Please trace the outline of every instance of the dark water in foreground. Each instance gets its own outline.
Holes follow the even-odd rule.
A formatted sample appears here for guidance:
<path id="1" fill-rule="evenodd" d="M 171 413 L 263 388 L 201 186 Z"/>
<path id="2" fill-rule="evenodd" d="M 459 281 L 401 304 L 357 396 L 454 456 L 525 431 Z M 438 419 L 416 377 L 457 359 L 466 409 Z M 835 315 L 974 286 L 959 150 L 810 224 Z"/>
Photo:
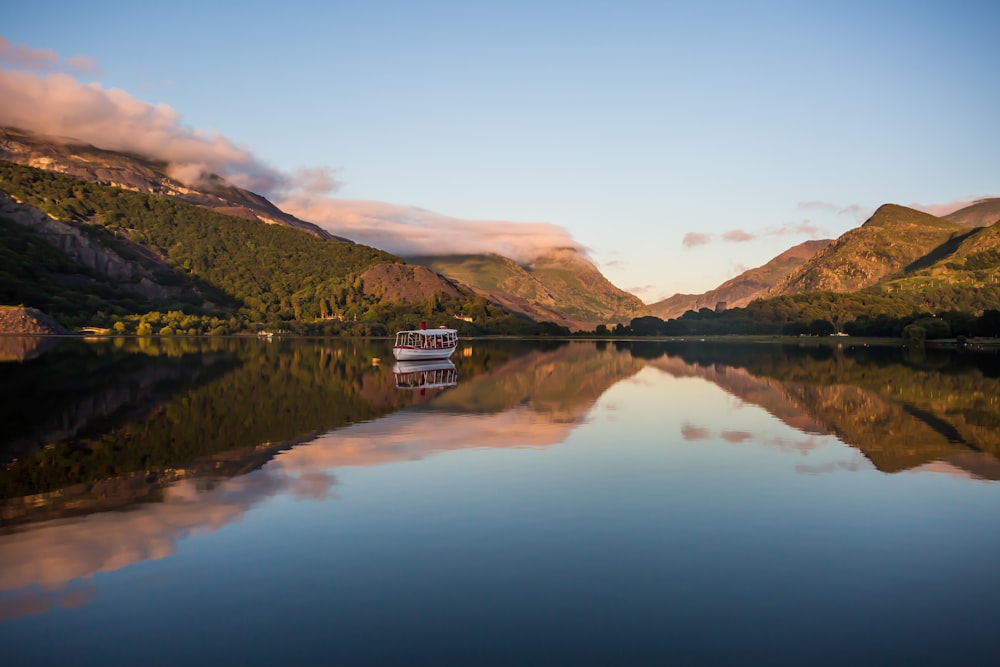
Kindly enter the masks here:
<path id="1" fill-rule="evenodd" d="M 45 349 L 0 339 L 0 526 L 0 648 L 3 665 L 212 664 L 1000 664 L 1000 360 L 995 352 L 905 351 L 843 344 L 840 349 L 704 343 L 465 342 L 450 365 L 394 372 L 389 342 L 279 340 L 65 341 Z"/>

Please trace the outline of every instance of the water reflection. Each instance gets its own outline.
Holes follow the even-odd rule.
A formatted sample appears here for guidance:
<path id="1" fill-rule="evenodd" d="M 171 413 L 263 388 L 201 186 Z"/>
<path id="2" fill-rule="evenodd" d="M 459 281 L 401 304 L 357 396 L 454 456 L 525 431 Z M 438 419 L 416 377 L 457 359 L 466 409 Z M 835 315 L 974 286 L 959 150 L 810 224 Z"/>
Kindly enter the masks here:
<path id="1" fill-rule="evenodd" d="M 371 361 L 388 355 L 385 341 L 117 341 L 90 344 L 70 340 L 40 356 L 0 365 L 5 423 L 21 424 L 2 435 L 0 566 L 0 620 L 87 602 L 92 577 L 174 554 L 180 541 L 193 534 L 215 531 L 244 517 L 251 509 L 276 496 L 336 500 L 339 470 L 421 459 L 441 452 L 475 448 L 543 448 L 566 442 L 575 429 L 586 427 L 596 403 L 614 386 L 643 372 L 707 382 L 742 404 L 758 406 L 790 429 L 779 438 L 718 424 L 711 417 L 685 416 L 676 435 L 682 443 L 720 441 L 735 447 L 762 447 L 808 455 L 832 437 L 856 449 L 853 457 L 832 461 L 796 463 L 795 471 L 809 476 L 865 470 L 935 472 L 981 480 L 1000 480 L 1000 389 L 996 354 L 927 353 L 915 363 L 902 350 L 659 343 L 632 344 L 473 342 L 451 362 L 382 368 Z M 663 395 L 662 410 L 671 411 L 671 396 Z"/>
<path id="2" fill-rule="evenodd" d="M 404 389 L 435 389 L 453 386 L 458 382 L 458 375 L 456 367 L 448 360 L 437 360 L 433 361 L 398 361 L 393 368 L 393 372 L 397 388 Z"/>
<path id="3" fill-rule="evenodd" d="M 882 472 L 899 472 L 939 461 L 980 478 L 999 480 L 996 464 L 1000 448 L 1000 385 L 997 379 L 997 353 L 959 353 L 945 350 L 925 351 L 917 364 L 910 363 L 906 351 L 893 348 L 807 348 L 787 347 L 765 350 L 735 346 L 669 346 L 642 350 L 653 365 L 677 376 L 693 375 L 709 380 L 744 401 L 759 405 L 792 427 L 805 433 L 830 434 L 857 448 Z"/>

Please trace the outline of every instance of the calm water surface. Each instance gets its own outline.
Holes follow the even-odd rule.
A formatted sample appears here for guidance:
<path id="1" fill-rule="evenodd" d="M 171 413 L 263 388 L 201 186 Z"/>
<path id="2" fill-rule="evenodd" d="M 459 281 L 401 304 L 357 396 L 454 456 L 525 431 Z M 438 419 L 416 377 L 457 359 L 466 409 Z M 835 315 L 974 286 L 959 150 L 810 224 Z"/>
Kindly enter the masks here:
<path id="1" fill-rule="evenodd" d="M 996 614 L 1000 607 L 1000 364 L 996 353 L 736 344 L 465 341 L 450 365 L 395 368 L 388 341 L 129 340 L 48 342 L 0 339 L 0 621 L 3 665 L 214 664 L 999 664 Z"/>

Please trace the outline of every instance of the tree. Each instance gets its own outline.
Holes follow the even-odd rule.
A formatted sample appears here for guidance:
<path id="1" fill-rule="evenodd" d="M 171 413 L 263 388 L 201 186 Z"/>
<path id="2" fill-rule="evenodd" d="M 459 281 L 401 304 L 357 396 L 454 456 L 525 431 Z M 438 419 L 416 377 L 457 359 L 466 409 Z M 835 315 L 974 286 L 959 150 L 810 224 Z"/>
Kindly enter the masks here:
<path id="1" fill-rule="evenodd" d="M 830 321 L 823 319 L 814 319 L 809 325 L 809 332 L 811 335 L 822 336 L 831 336 L 836 330 L 834 326 Z"/>
<path id="2" fill-rule="evenodd" d="M 975 335 L 985 337 L 996 337 L 1000 336 L 1000 310 L 990 309 L 983 312 L 974 325 L 974 331 Z"/>
<path id="3" fill-rule="evenodd" d="M 903 328 L 903 338 L 911 343 L 918 344 L 922 344 L 926 340 L 927 332 L 920 324 L 909 324 Z"/>
<path id="4" fill-rule="evenodd" d="M 653 316 L 644 316 L 631 320 L 630 326 L 634 334 L 638 336 L 655 336 L 663 334 L 666 322 L 660 318 Z"/>
<path id="5" fill-rule="evenodd" d="M 782 335 L 795 336 L 806 334 L 810 332 L 810 327 L 806 322 L 794 321 L 793 322 L 789 322 L 782 326 Z"/>

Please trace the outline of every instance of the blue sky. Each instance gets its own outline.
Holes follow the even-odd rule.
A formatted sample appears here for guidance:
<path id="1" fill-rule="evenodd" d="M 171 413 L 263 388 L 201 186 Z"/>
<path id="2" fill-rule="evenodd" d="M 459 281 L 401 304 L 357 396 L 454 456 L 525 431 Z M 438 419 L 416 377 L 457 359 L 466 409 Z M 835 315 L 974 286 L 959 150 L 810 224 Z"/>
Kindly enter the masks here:
<path id="1" fill-rule="evenodd" d="M 9 41 L 3 68 L 39 78 L 63 76 L 111 98 L 123 91 L 128 112 L 175 125 L 182 136 L 226 145 L 238 163 L 286 180 L 266 194 L 294 212 L 367 242 L 412 236 L 416 245 L 468 243 L 470 250 L 536 243 L 579 244 L 614 283 L 650 302 L 678 292 L 702 292 L 808 238 L 833 238 L 862 222 L 883 202 L 934 207 L 1000 194 L 1000 45 L 995 36 L 1000 10 L 997 2 L 618 2 L 465 2 L 19 3 L 1 10 L 0 35 Z M 85 106 L 55 92 L 72 83 L 54 78 L 37 94 L 50 96 L 62 130 L 93 119 L 69 113 Z M 300 188 L 295 183 L 311 175 L 331 187 Z M 6 90 L 34 90 L 22 77 Z"/>

